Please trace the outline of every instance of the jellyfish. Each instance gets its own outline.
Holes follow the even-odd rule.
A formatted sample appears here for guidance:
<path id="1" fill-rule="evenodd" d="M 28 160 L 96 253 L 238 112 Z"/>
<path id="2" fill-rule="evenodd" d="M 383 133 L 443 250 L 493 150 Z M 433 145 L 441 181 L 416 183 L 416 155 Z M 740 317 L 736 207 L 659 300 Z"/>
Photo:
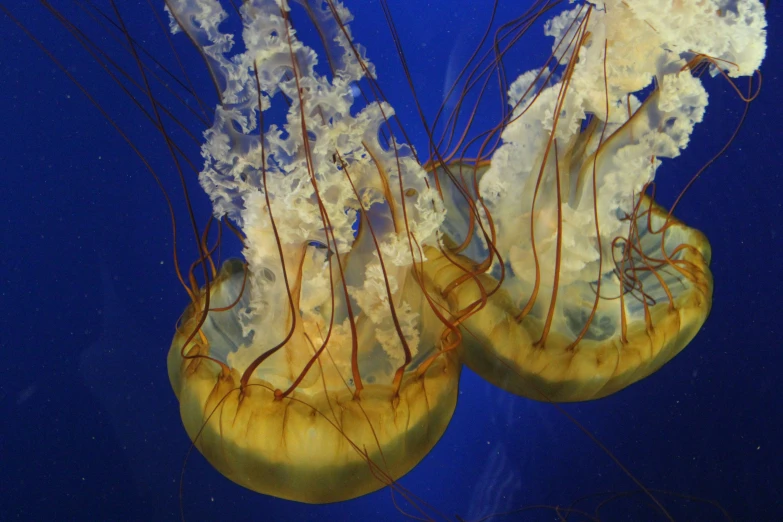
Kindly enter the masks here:
<path id="1" fill-rule="evenodd" d="M 548 401 L 578 401 L 605 397 L 655 372 L 689 344 L 709 315 L 713 289 L 708 238 L 680 221 L 653 201 L 652 184 L 658 169 L 684 150 L 695 125 L 701 121 L 709 98 L 700 78 L 705 72 L 729 79 L 754 75 L 765 55 L 765 9 L 760 1 L 716 2 L 583 2 L 549 19 L 544 32 L 554 38 L 551 56 L 543 66 L 519 76 L 508 88 L 509 114 L 498 143 L 475 161 L 432 166 L 436 176 L 451 182 L 439 184 L 447 215 L 442 227 L 446 248 L 430 256 L 427 274 L 448 308 L 458 318 L 464 333 L 460 349 L 465 364 L 495 385 L 525 397 Z"/>
<path id="2" fill-rule="evenodd" d="M 386 129 L 395 111 L 385 101 L 355 102 L 355 82 L 375 76 L 373 65 L 350 36 L 351 15 L 340 2 L 299 1 L 325 47 L 330 72 L 318 72 L 318 56 L 293 29 L 289 3 L 263 0 L 244 2 L 239 10 L 243 26 L 243 52 L 232 53 L 233 35 L 221 32 L 220 24 L 230 15 L 217 1 L 167 0 L 173 32 L 184 32 L 202 53 L 221 93 L 213 125 L 206 131 L 200 183 L 212 201 L 215 217 L 233 221 L 241 231 L 244 261 L 227 261 L 205 288 L 191 292 L 191 303 L 180 321 L 167 358 L 170 381 L 179 401 L 183 423 L 194 444 L 216 469 L 235 482 L 260 493 L 313 504 L 351 499 L 388 485 L 414 467 L 442 436 L 455 408 L 461 367 L 453 338 L 454 328 L 434 304 L 418 266 L 425 260 L 424 249 L 435 248 L 444 210 L 412 150 Z"/>
<path id="3" fill-rule="evenodd" d="M 765 16 L 759 1 L 672 3 L 664 10 L 658 2 L 583 2 L 549 19 L 544 29 L 555 40 L 549 61 L 504 86 L 508 110 L 478 146 L 464 137 L 437 141 L 431 128 L 429 162 L 398 137 L 392 105 L 385 101 L 365 49 L 351 38 L 349 10 L 338 0 L 252 0 L 229 12 L 217 0 L 166 0 L 173 33 L 184 32 L 204 57 L 220 96 L 213 123 L 204 136 L 200 184 L 211 200 L 215 218 L 236 223 L 245 259 L 225 262 L 219 270 L 205 244 L 196 263 L 212 271 L 202 288 L 191 282 L 190 303 L 179 323 L 168 356 L 169 375 L 189 437 L 209 462 L 226 477 L 257 492 L 311 504 L 347 500 L 392 484 L 428 454 L 447 427 L 455 407 L 462 363 L 505 390 L 538 400 L 573 401 L 604 397 L 654 372 L 683 349 L 706 321 L 712 297 L 709 242 L 654 202 L 651 185 L 659 165 L 680 153 L 708 103 L 699 75 L 707 72 L 731 79 L 754 74 L 764 56 Z M 501 71 L 506 48 L 553 6 L 537 4 L 517 21 L 505 25 L 489 53 L 463 79 L 467 90 Z M 321 55 L 293 22 L 292 7 L 316 29 Z M 241 37 L 220 26 L 230 16 L 242 18 Z M 458 103 L 447 126 L 454 130 L 463 104 Z"/>

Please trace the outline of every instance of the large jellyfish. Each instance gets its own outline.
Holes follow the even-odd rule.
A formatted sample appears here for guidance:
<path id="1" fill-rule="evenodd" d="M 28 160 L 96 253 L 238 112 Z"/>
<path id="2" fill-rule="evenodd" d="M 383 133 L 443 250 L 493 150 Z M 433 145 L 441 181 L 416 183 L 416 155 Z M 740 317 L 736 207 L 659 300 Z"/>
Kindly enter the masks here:
<path id="1" fill-rule="evenodd" d="M 451 310 L 457 312 L 464 331 L 462 347 L 465 363 L 487 380 L 517 394 L 546 401 L 576 401 L 604 397 L 656 371 L 687 345 L 705 322 L 712 300 L 709 244 L 703 234 L 684 225 L 645 194 L 664 158 L 675 158 L 686 147 L 694 126 L 701 121 L 709 99 L 700 79 L 701 73 L 723 74 L 727 79 L 754 75 L 765 54 L 765 11 L 758 0 L 682 2 L 615 1 L 579 4 L 546 22 L 546 33 L 555 39 L 550 60 L 541 68 L 522 75 L 509 87 L 510 114 L 502 129 L 502 144 L 491 154 L 491 163 L 461 164 L 438 170 L 439 177 L 458 182 L 440 184 L 447 208 L 443 257 L 433 256 L 427 271 Z"/>
<path id="2" fill-rule="evenodd" d="M 170 379 L 179 399 L 185 428 L 205 457 L 225 476 L 258 492 L 306 502 L 328 502 L 352 498 L 380 488 L 409 471 L 439 440 L 455 409 L 460 366 L 448 323 L 430 301 L 415 265 L 422 263 L 422 249 L 436 247 L 443 212 L 422 168 L 408 148 L 383 131 L 394 110 L 383 101 L 356 108 L 351 84 L 374 72 L 362 49 L 350 40 L 350 13 L 337 2 L 301 2 L 326 46 L 331 70 L 329 77 L 316 72 L 317 54 L 300 41 L 290 22 L 287 2 L 257 1 L 241 5 L 245 51 L 228 58 L 233 36 L 221 32 L 218 25 L 229 15 L 214 1 L 172 0 L 167 3 L 175 30 L 183 30 L 201 49 L 221 90 L 221 103 L 202 150 L 205 162 L 200 182 L 213 201 L 215 216 L 230 218 L 243 232 L 245 263 L 227 262 L 205 293 L 195 293 L 172 344 L 168 360 Z M 267 112 L 281 121 L 264 121 Z"/>
<path id="3" fill-rule="evenodd" d="M 732 78 L 753 74 L 764 55 L 764 11 L 758 0 L 661 3 L 657 1 L 582 3 L 548 21 L 545 31 L 556 39 L 550 61 L 519 78 L 507 90 L 511 109 L 497 127 L 502 143 L 488 139 L 472 159 L 435 150 L 425 171 L 415 150 L 397 140 L 392 109 L 377 88 L 374 69 L 363 48 L 351 39 L 349 11 L 337 0 L 295 2 L 317 30 L 326 66 L 293 28 L 288 1 L 248 0 L 237 10 L 243 25 L 241 50 L 233 51 L 235 36 L 220 29 L 228 14 L 216 0 L 166 0 L 174 31 L 184 31 L 206 60 L 222 98 L 202 150 L 205 163 L 199 180 L 213 202 L 215 217 L 231 219 L 241 229 L 245 262 L 229 261 L 203 290 L 194 289 L 169 352 L 168 369 L 188 434 L 207 459 L 228 478 L 258 492 L 310 503 L 349 499 L 391 484 L 418 463 L 441 437 L 455 408 L 460 367 L 463 361 L 489 381 L 518 394 L 549 401 L 584 400 L 608 395 L 654 372 L 688 343 L 708 316 L 712 290 L 707 240 L 655 204 L 647 190 L 662 159 L 678 156 L 708 103 L 697 73 L 706 71 Z M 532 21 L 553 6 L 537 6 Z M 369 84 L 362 101 L 357 82 Z M 487 76 L 498 69 L 497 61 L 482 72 Z M 206 248 L 200 263 L 212 261 Z"/>

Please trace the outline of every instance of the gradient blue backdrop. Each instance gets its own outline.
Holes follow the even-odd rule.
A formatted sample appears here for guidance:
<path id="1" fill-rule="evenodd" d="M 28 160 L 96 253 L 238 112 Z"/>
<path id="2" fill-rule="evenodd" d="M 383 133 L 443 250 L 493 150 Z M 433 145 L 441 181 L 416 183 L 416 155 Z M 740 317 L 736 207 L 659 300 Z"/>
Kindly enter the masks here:
<path id="1" fill-rule="evenodd" d="M 177 520 L 180 472 L 189 445 L 166 374 L 165 359 L 176 318 L 188 300 L 173 274 L 170 218 L 159 189 L 138 158 L 71 81 L 7 18 L 0 14 L 0 250 L 0 520 Z M 718 500 L 738 521 L 782 520 L 781 397 L 783 266 L 780 152 L 783 79 L 780 11 L 774 4 L 769 13 L 769 45 L 762 92 L 732 149 L 709 170 L 682 202 L 677 216 L 706 233 L 712 243 L 715 296 L 711 317 L 692 345 L 657 374 L 607 399 L 565 407 L 647 486 Z M 467 519 L 533 504 L 566 504 L 585 494 L 634 489 L 634 485 L 601 450 L 556 408 L 499 392 L 466 370 L 456 414 L 442 441 L 401 483 L 448 515 L 458 514 Z M 487 20 L 490 0 L 391 0 L 392 9 L 427 117 L 431 118 L 443 97 L 443 85 L 470 53 Z M 323 520 L 380 521 L 401 519 L 387 490 L 336 506 L 309 506 L 261 496 L 232 484 L 194 453 L 184 477 L 184 504 L 187 520 Z M 4 2 L 97 97 L 164 177 L 164 184 L 175 192 L 177 183 L 171 161 L 154 130 L 90 58 L 37 2 Z M 669 203 L 686 181 L 726 141 L 743 107 L 719 77 L 707 81 L 711 99 L 706 122 L 698 128 L 684 157 L 663 164 L 658 180 L 664 203 Z M 379 69 L 380 82 L 421 150 L 427 146 L 378 2 L 348 2 L 357 16 L 353 31 Z M 121 4 L 135 37 L 172 68 L 171 53 L 144 1 L 127 1 Z M 645 499 L 606 508 L 605 520 L 661 520 Z M 719 513 L 704 506 L 686 506 L 663 496 L 681 520 L 718 520 Z M 181 197 L 176 200 L 183 251 L 193 256 Z M 209 214 L 209 204 L 193 182 L 194 206 L 202 219 Z M 533 512 L 497 520 L 554 520 L 553 512 Z M 179 42 L 189 69 L 203 70 L 185 42 Z M 510 77 L 534 64 L 522 53 L 509 70 Z M 501 1 L 503 19 L 522 11 L 515 1 Z M 98 42 L 114 52 L 119 48 L 105 34 Z M 208 86 L 202 71 L 193 80 Z M 196 147 L 187 150 L 200 163 Z"/>

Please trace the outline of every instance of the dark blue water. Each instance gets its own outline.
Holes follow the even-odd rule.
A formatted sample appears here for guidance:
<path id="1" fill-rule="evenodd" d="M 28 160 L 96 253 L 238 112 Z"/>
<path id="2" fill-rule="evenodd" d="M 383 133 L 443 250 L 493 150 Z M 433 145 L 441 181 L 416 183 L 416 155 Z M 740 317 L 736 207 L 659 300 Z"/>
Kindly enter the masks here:
<path id="1" fill-rule="evenodd" d="M 0 202 L 0 520 L 177 520 L 181 471 L 189 445 L 167 377 L 165 359 L 177 317 L 188 301 L 173 271 L 171 221 L 160 189 L 132 149 L 58 67 L 6 17 L 0 15 Z M 783 362 L 783 209 L 782 205 L 783 31 L 779 9 L 773 4 L 769 14 L 769 46 L 762 91 L 732 147 L 687 194 L 676 215 L 707 234 L 712 244 L 715 296 L 711 317 L 691 345 L 658 373 L 607 399 L 562 408 L 588 430 L 647 487 L 716 500 L 738 521 L 783 520 L 783 469 L 780 366 Z M 602 449 L 556 407 L 508 395 L 464 371 L 460 400 L 450 427 L 436 448 L 400 483 L 446 515 L 475 520 L 484 515 L 540 504 L 566 506 L 583 495 L 636 490 L 636 486 Z M 425 114 L 431 119 L 442 100 L 444 82 L 469 55 L 487 20 L 490 0 L 390 2 Z M 345 503 L 314 507 L 258 495 L 229 482 L 194 452 L 185 468 L 182 503 L 187 520 L 403 520 L 388 489 Z M 182 252 L 193 253 L 177 172 L 163 143 L 139 111 L 52 16 L 34 2 L 4 2 L 98 100 L 174 193 Z M 670 203 L 690 177 L 729 137 L 744 106 L 720 78 L 706 80 L 711 98 L 705 123 L 699 126 L 685 155 L 662 166 L 658 178 L 663 204 Z M 378 68 L 380 82 L 419 148 L 427 145 L 380 7 L 374 2 L 348 2 L 356 16 L 354 33 Z M 122 9 L 134 37 L 171 69 L 178 67 L 146 2 L 123 2 Z M 611 503 L 601 512 L 602 520 L 663 520 L 647 499 L 638 495 Z M 724 520 L 717 509 L 657 493 L 678 520 Z M 119 55 L 123 68 L 133 66 L 113 39 L 67 2 L 62 2 L 106 51 Z M 185 66 L 210 101 L 209 80 L 185 42 L 179 41 Z M 194 210 L 203 223 L 210 205 L 190 175 Z M 559 520 L 552 510 L 517 513 L 493 520 Z M 517 2 L 501 1 L 500 20 L 520 11 Z M 197 146 L 178 135 L 196 164 L 200 164 Z M 509 77 L 530 67 L 522 52 Z M 595 499 L 579 504 L 593 511 Z"/>

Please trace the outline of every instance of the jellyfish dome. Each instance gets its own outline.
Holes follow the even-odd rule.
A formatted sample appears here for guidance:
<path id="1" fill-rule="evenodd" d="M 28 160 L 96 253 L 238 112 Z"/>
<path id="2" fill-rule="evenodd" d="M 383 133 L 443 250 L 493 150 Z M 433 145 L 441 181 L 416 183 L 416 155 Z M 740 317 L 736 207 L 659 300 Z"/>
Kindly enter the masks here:
<path id="1" fill-rule="evenodd" d="M 245 262 L 229 261 L 201 292 L 195 294 L 177 329 L 168 357 L 169 378 L 180 403 L 182 420 L 194 444 L 213 466 L 230 479 L 257 492 L 314 504 L 350 499 L 392 483 L 420 461 L 443 434 L 455 408 L 460 366 L 448 326 L 428 297 L 428 288 L 416 268 L 425 260 L 424 249 L 435 247 L 444 212 L 412 150 L 382 132 L 395 111 L 385 102 L 355 103 L 351 84 L 375 73 L 362 48 L 350 40 L 350 13 L 337 1 L 326 3 L 301 0 L 300 18 L 308 17 L 327 49 L 329 73 L 318 72 L 318 54 L 299 39 L 286 1 L 256 0 L 241 3 L 242 52 L 232 52 L 234 35 L 221 32 L 220 24 L 230 15 L 215 0 L 167 0 L 174 32 L 184 31 L 202 53 L 219 88 L 221 100 L 203 146 L 204 167 L 199 180 L 212 201 L 216 218 L 230 218 L 242 231 Z"/>
<path id="2" fill-rule="evenodd" d="M 512 392 L 539 400 L 574 401 L 604 397 L 654 372 L 685 347 L 708 317 L 712 296 L 709 244 L 704 236 L 674 218 L 645 194 L 659 167 L 685 150 L 694 126 L 701 121 L 709 99 L 700 78 L 704 72 L 731 78 L 753 75 L 765 54 L 765 9 L 759 0 L 680 2 L 610 0 L 599 4 L 581 3 L 547 21 L 544 31 L 555 39 L 551 57 L 544 66 L 520 76 L 509 88 L 510 116 L 489 162 L 449 166 L 451 179 L 468 180 L 443 190 L 447 214 L 443 228 L 452 246 L 449 255 L 431 257 L 428 274 L 450 309 L 462 311 L 464 362 L 483 377 Z"/>

